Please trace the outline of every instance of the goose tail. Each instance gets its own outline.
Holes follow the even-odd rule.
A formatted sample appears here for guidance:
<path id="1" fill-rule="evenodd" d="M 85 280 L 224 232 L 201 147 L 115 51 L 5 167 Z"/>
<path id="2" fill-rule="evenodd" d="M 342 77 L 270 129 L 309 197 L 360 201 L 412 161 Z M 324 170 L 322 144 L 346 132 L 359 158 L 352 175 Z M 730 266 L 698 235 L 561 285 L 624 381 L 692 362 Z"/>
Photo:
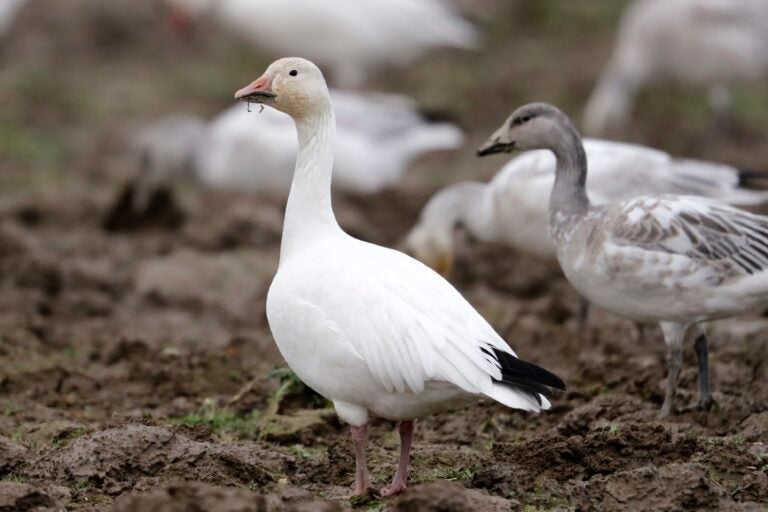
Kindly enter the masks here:
<path id="1" fill-rule="evenodd" d="M 762 191 L 768 190 L 768 172 L 749 169 L 738 169 L 738 175 L 739 185 L 743 187 L 747 187 L 751 189 L 759 189 Z"/>
<path id="2" fill-rule="evenodd" d="M 486 395 L 510 407 L 535 412 L 548 409 L 552 406 L 548 399 L 551 394 L 551 389 L 565 390 L 566 386 L 562 379 L 553 373 L 532 363 L 520 359 L 509 353 L 498 350 L 494 348 L 493 352 L 501 367 L 501 379 L 495 379 L 492 388 Z"/>

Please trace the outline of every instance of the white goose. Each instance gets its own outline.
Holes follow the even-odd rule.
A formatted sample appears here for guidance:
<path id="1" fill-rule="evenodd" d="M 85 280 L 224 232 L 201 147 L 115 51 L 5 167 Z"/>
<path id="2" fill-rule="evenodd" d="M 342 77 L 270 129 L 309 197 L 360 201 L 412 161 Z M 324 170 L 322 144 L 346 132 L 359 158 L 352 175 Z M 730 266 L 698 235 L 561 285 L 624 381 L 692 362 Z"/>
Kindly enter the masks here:
<path id="1" fill-rule="evenodd" d="M 0 4 L 0 36 L 3 36 L 9 29 L 19 9 L 27 0 L 3 0 Z"/>
<path id="2" fill-rule="evenodd" d="M 520 360 L 497 333 L 451 285 L 428 267 L 400 252 L 354 239 L 341 230 L 332 211 L 330 194 L 335 132 L 334 112 L 322 73 L 313 63 L 300 58 L 286 58 L 273 63 L 260 78 L 236 93 L 236 99 L 262 103 L 283 111 L 293 118 L 298 133 L 299 151 L 286 210 L 279 267 L 267 297 L 267 316 L 272 333 L 286 362 L 306 384 L 333 402 L 338 416 L 351 425 L 356 457 L 355 494 L 366 494 L 370 487 L 365 458 L 366 431 L 369 413 L 400 422 L 401 456 L 395 478 L 383 495 L 393 495 L 406 487 L 408 461 L 415 418 L 462 406 L 484 395 L 513 408 L 534 411 L 548 408 L 547 387 L 564 388 L 563 382 L 556 376 L 532 364 Z"/>
<path id="3" fill-rule="evenodd" d="M 331 69 L 334 81 L 341 86 L 354 87 L 361 85 L 371 71 L 386 66 L 404 66 L 414 61 L 428 50 L 438 47 L 474 47 L 476 38 L 475 29 L 452 10 L 445 0 L 335 0 L 331 2 L 319 2 L 315 0 L 167 0 L 174 9 L 174 19 L 180 19 L 180 12 L 195 18 L 206 17 L 237 34 L 260 50 L 276 54 L 292 54 L 303 55 Z"/>
<path id="4" fill-rule="evenodd" d="M 511 159 L 489 183 L 461 182 L 447 186 L 432 197 L 422 211 L 419 220 L 405 239 L 405 246 L 408 251 L 444 275 L 449 275 L 454 261 L 454 229 L 460 225 L 475 238 L 481 241 L 502 243 L 522 253 L 545 259 L 555 259 L 555 247 L 548 233 L 548 198 L 554 182 L 555 159 L 551 152 L 543 150 L 529 152 Z M 685 159 L 676 159 L 667 153 L 639 145 L 586 138 L 584 145 L 590 168 L 587 190 L 594 204 L 598 205 L 648 194 L 674 194 L 703 196 L 739 205 L 754 205 L 768 202 L 768 192 L 740 188 L 741 171 L 731 166 Z M 506 123 L 491 137 L 486 145 L 490 146 L 510 128 Z"/>
<path id="5" fill-rule="evenodd" d="M 248 189 L 284 195 L 289 190 L 297 146 L 294 124 L 288 115 L 273 109 L 250 113 L 241 105 L 235 105 L 215 117 L 207 126 L 200 120 L 187 115 L 172 115 L 154 122 L 140 130 L 135 137 L 134 149 L 155 181 L 162 181 L 187 169 L 203 182 L 214 187 Z M 337 115 L 337 130 L 334 188 L 355 193 L 372 193 L 398 184 L 412 161 L 427 152 L 458 148 L 463 141 L 463 134 L 455 125 L 447 123 L 430 123 L 420 116 L 411 100 L 399 95 L 370 93 L 364 94 L 333 90 L 330 95 Z"/>
<path id="6" fill-rule="evenodd" d="M 768 217 L 754 215 L 713 200 L 691 196 L 651 195 L 594 207 L 589 200 L 586 187 L 587 159 L 578 133 L 565 115 L 553 106 L 537 103 L 518 108 L 504 125 L 512 127 L 490 145 L 483 148 L 482 154 L 515 150 L 546 149 L 554 153 L 556 160 L 555 181 L 549 202 L 550 231 L 557 250 L 557 258 L 568 280 L 586 298 L 617 314 L 639 321 L 660 323 L 668 349 L 668 384 L 660 416 L 665 417 L 672 413 L 685 336 L 690 329 L 695 333 L 695 349 L 698 357 L 700 405 L 707 410 L 712 403 L 709 384 L 707 339 L 700 322 L 735 315 L 768 303 Z"/>
<path id="7" fill-rule="evenodd" d="M 735 82 L 763 80 L 768 77 L 768 0 L 637 0 L 627 10 L 623 17 L 613 55 L 590 98 L 585 112 L 584 127 L 587 134 L 594 136 L 603 136 L 616 129 L 622 129 L 629 118 L 636 93 L 649 83 L 669 80 L 710 87 L 710 103 L 716 112 L 725 110 L 729 102 L 729 94 L 726 86 Z"/>

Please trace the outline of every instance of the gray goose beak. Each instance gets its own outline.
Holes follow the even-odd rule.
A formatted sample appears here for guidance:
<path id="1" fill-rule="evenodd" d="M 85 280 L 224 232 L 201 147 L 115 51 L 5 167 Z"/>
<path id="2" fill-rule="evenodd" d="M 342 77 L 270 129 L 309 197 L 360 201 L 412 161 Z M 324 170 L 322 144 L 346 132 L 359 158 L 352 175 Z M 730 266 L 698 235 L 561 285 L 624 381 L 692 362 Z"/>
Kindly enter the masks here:
<path id="1" fill-rule="evenodd" d="M 502 142 L 499 137 L 489 139 L 486 143 L 485 143 L 477 150 L 476 155 L 480 157 L 498 153 L 509 153 L 515 148 L 515 141 L 506 142 Z"/>

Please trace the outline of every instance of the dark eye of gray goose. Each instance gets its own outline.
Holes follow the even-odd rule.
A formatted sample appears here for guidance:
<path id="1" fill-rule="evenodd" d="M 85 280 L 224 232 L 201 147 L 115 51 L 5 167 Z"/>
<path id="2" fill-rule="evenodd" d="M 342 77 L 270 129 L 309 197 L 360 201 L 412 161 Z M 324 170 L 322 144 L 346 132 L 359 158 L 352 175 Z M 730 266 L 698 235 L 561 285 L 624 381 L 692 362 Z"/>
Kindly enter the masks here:
<path id="1" fill-rule="evenodd" d="M 512 120 L 512 125 L 517 126 L 521 125 L 531 120 L 533 116 L 527 115 L 523 116 L 521 116 L 516 118 Z"/>
<path id="2" fill-rule="evenodd" d="M 291 70 L 289 73 L 290 76 L 295 76 L 293 77 L 297 76 L 298 72 L 297 70 Z"/>

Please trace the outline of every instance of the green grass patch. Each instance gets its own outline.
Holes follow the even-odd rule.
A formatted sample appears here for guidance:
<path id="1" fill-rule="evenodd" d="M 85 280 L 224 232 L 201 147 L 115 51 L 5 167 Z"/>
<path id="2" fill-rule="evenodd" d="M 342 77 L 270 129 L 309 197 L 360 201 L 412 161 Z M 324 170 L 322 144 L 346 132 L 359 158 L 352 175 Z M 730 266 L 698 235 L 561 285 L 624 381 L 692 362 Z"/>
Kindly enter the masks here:
<path id="1" fill-rule="evenodd" d="M 82 113 L 86 112 L 89 107 L 89 95 L 74 86 L 55 72 L 52 68 L 30 65 L 17 72 L 12 87 L 13 92 L 17 98 L 14 102 L 14 110 L 18 116 L 21 113 L 35 113 L 31 108 L 38 104 L 46 113 L 55 113 L 59 116 L 64 116 L 71 122 L 80 118 Z"/>
<path id="2" fill-rule="evenodd" d="M 269 378 L 277 381 L 280 385 L 274 395 L 274 398 L 279 401 L 291 395 L 304 393 L 306 386 L 288 366 L 280 366 L 272 369 L 269 373 Z"/>
<path id="3" fill-rule="evenodd" d="M 761 454 L 756 456 L 756 461 L 757 461 L 756 465 L 759 471 L 760 471 L 766 475 L 768 475 L 768 455 Z"/>
<path id="4" fill-rule="evenodd" d="M 6 417 L 10 417 L 12 416 L 21 410 L 18 406 L 10 401 L 5 401 L 2 407 L 2 415 Z"/>
<path id="5" fill-rule="evenodd" d="M 309 459 L 321 454 L 325 449 L 321 447 L 308 447 L 302 444 L 295 444 L 290 446 L 290 450 L 297 458 L 302 459 Z"/>
<path id="6" fill-rule="evenodd" d="M 591 30 L 600 29 L 615 29 L 627 3 L 623 1 L 591 1 L 565 2 L 561 0 L 538 0 L 534 2 L 527 2 L 523 8 L 525 17 L 540 26 L 550 28 L 571 27 L 576 26 Z"/>
<path id="7" fill-rule="evenodd" d="M 350 499 L 350 504 L 355 508 L 361 508 L 365 507 L 365 510 L 374 512 L 378 512 L 382 510 L 384 505 L 381 500 L 374 495 L 370 494 L 367 494 L 362 496 L 352 496 Z"/>
<path id="8" fill-rule="evenodd" d="M 475 469 L 472 467 L 455 468 L 451 467 L 438 467 L 433 470 L 433 475 L 436 479 L 454 481 L 467 481 L 471 480 L 475 473 Z"/>
<path id="9" fill-rule="evenodd" d="M 59 167 L 65 162 L 67 154 L 65 144 L 58 133 L 51 131 L 43 131 L 32 128 L 8 124 L 0 124 L 0 154 L 14 162 L 32 167 L 47 170 L 55 169 Z"/>
<path id="10" fill-rule="evenodd" d="M 71 430 L 66 431 L 61 433 L 52 440 L 52 445 L 57 447 L 61 446 L 65 446 L 71 441 L 85 435 L 89 430 L 83 427 L 79 427 Z"/>
<path id="11" fill-rule="evenodd" d="M 259 429 L 259 421 L 261 417 L 260 411 L 256 410 L 245 416 L 240 416 L 233 411 L 227 408 L 220 408 L 211 400 L 206 400 L 198 411 L 178 418 L 169 419 L 168 423 L 174 425 L 203 426 L 218 434 L 234 434 L 249 438 L 253 438 L 257 437 Z"/>
<path id="12" fill-rule="evenodd" d="M 36 450 L 40 445 L 40 443 L 33 439 L 30 439 L 26 437 L 22 427 L 19 427 L 12 433 L 10 437 L 12 441 L 25 447 L 31 450 Z"/>
<path id="13" fill-rule="evenodd" d="M 567 500 L 553 495 L 548 491 L 538 487 L 535 493 L 528 494 L 526 499 L 529 503 L 525 505 L 523 510 L 526 512 L 541 512 L 559 510 L 569 510 L 569 504 Z"/>
<path id="14" fill-rule="evenodd" d="M 18 475 L 14 473 L 10 473 L 10 474 L 5 475 L 0 481 L 12 483 L 17 483 L 22 484 L 27 482 L 27 479 L 25 477 Z"/>
<path id="15" fill-rule="evenodd" d="M 277 381 L 280 384 L 278 388 L 270 399 L 267 411 L 265 415 L 271 416 L 277 413 L 283 400 L 291 396 L 303 396 L 307 398 L 311 405 L 317 408 L 323 408 L 329 405 L 328 401 L 305 385 L 289 367 L 284 365 L 273 368 L 269 374 L 269 378 Z"/>
<path id="16" fill-rule="evenodd" d="M 748 122 L 764 124 L 768 122 L 768 93 L 765 88 L 757 87 L 736 87 L 732 92 L 732 100 L 733 114 L 736 118 L 744 120 Z"/>

